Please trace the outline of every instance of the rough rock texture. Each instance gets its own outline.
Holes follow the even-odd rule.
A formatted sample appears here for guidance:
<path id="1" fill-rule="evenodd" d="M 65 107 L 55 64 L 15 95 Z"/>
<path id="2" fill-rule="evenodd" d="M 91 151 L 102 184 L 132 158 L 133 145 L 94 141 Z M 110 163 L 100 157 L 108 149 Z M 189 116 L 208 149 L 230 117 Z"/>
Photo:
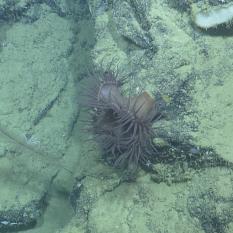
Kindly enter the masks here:
<path id="1" fill-rule="evenodd" d="M 0 105 L 1 115 L 1 124 L 14 132 L 14 130 L 25 139 L 28 144 L 33 143 L 30 139 L 33 137 L 38 140 L 35 143 L 45 146 L 47 151 L 56 148 L 56 153 L 61 153 L 64 149 L 64 144 L 60 142 L 66 139 L 69 129 L 69 120 L 72 116 L 73 107 L 69 100 L 69 97 L 63 96 L 67 88 L 70 77 L 68 70 L 69 66 L 67 59 L 69 55 L 71 47 L 70 41 L 71 37 L 69 30 L 69 26 L 65 20 L 59 18 L 53 13 L 49 13 L 49 9 L 44 4 L 44 16 L 32 24 L 17 23 L 11 26 L 2 29 L 1 50 L 1 65 L 0 69 L 2 76 L 1 107 Z M 45 129 L 48 124 L 55 130 Z M 66 111 L 61 110 L 61 106 L 66 106 Z M 60 120 L 54 121 L 53 116 Z M 59 31 L 63 33 L 61 38 Z M 61 135 L 55 138 L 54 135 Z M 67 113 L 67 117 L 63 116 Z M 56 25 L 53 24 L 56 20 Z"/>
<path id="2" fill-rule="evenodd" d="M 204 171 L 201 175 L 195 176 L 190 187 L 190 191 L 187 200 L 187 207 L 191 216 L 197 219 L 201 225 L 202 229 L 207 233 L 214 232 L 231 232 L 232 228 L 228 226 L 232 223 L 233 209 L 233 202 L 232 195 L 233 191 L 232 187 L 232 171 L 225 169 L 209 169 L 208 171 Z M 222 188 L 224 185 L 224 190 Z"/>
<path id="3" fill-rule="evenodd" d="M 2 1 L 0 5 L 0 17 L 3 22 L 0 28 L 1 32 L 0 45 L 1 49 L 0 54 L 1 89 L 0 94 L 1 101 L 0 106 L 0 122 L 1 146 L 0 161 L 0 232 L 15 231 L 34 227 L 47 208 L 47 195 L 54 179 L 62 167 L 57 162 L 64 156 L 78 109 L 75 105 L 74 93 L 75 89 L 68 61 L 72 48 L 71 40 L 72 36 L 71 25 L 67 20 L 63 18 L 47 3 L 38 2 L 38 18 L 32 21 L 25 21 L 24 13 L 15 13 L 24 11 L 27 13 L 37 5 L 34 1 Z"/>
<path id="4" fill-rule="evenodd" d="M 233 130 L 232 117 L 232 83 L 231 79 L 233 58 L 232 39 L 226 31 L 204 32 L 192 26 L 190 14 L 191 3 L 203 4 L 203 1 L 176 1 L 177 5 L 168 1 L 133 0 L 43 1 L 21 1 L 0 1 L 0 17 L 3 23 L 0 29 L 0 67 L 1 75 L 0 130 L 1 134 L 0 153 L 0 230 L 4 231 L 28 229 L 32 232 L 61 233 L 135 233 L 139 232 L 152 233 L 233 233 L 232 169 L 233 155 L 232 134 Z M 162 156 L 153 159 L 144 170 L 139 169 L 135 182 L 127 182 L 122 171 L 112 168 L 101 159 L 98 146 L 89 140 L 91 136 L 82 134 L 83 123 L 79 119 L 79 110 L 77 102 L 80 81 L 85 75 L 86 70 L 91 66 L 116 69 L 118 65 L 119 75 L 127 75 L 126 94 L 133 94 L 145 90 L 164 100 L 165 117 L 154 124 L 156 135 L 155 141 Z M 208 1 L 215 6 L 217 1 Z"/>
<path id="5" fill-rule="evenodd" d="M 164 158 L 153 166 L 151 176 L 139 171 L 136 183 L 126 183 L 121 180 L 119 184 L 117 177 L 115 188 L 103 186 L 109 182 L 109 176 L 80 176 L 73 197 L 76 213 L 69 225 L 59 232 L 126 232 L 171 232 L 223 232 L 230 233 L 232 229 L 232 157 L 232 131 L 231 118 L 233 113 L 230 102 L 232 98 L 231 89 L 231 51 L 232 37 L 222 38 L 219 33 L 214 37 L 193 27 L 189 11 L 191 4 L 186 2 L 183 11 L 170 2 L 158 1 L 146 1 L 128 0 L 111 1 L 108 5 L 104 0 L 89 1 L 89 7 L 94 18 L 94 27 L 96 34 L 96 42 L 92 51 L 95 65 L 108 68 L 110 63 L 113 68 L 117 64 L 121 74 L 128 73 L 128 87 L 131 94 L 143 90 L 161 94 L 167 104 L 166 118 L 154 124 L 158 137 L 155 141 L 162 150 Z M 99 188 L 103 190 L 99 196 Z"/>
<path id="6" fill-rule="evenodd" d="M 41 5 L 46 4 L 48 6 L 50 10 L 62 17 L 66 16 L 69 12 L 69 8 L 67 2 L 59 0 L 1 0 L 0 3 L 0 17 L 1 21 L 10 22 L 14 22 L 21 21 L 25 23 L 32 23 L 40 18 L 43 13 L 42 7 L 44 6 Z"/>

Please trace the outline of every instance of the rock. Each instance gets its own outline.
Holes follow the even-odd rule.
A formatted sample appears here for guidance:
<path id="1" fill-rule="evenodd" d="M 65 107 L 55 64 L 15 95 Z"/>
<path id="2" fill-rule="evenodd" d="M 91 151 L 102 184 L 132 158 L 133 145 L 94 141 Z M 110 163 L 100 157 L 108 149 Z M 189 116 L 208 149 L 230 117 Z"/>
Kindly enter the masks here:
<path id="1" fill-rule="evenodd" d="M 148 31 L 149 29 L 148 23 L 147 23 L 146 19 L 142 17 L 143 13 L 145 18 L 146 11 L 147 10 L 142 7 L 142 5 L 137 4 L 136 6 L 137 1 L 132 1 L 134 6 L 136 10 L 137 15 L 139 18 L 139 22 L 134 15 L 133 9 L 131 7 L 126 1 L 116 1 L 113 8 L 114 21 L 115 21 L 118 32 L 124 37 L 131 41 L 131 42 L 136 44 L 138 46 L 145 49 L 152 49 L 154 45 L 151 37 Z M 140 15 L 139 13 L 140 9 L 144 11 Z"/>
<path id="2" fill-rule="evenodd" d="M 204 231 L 207 233 L 227 232 L 228 224 L 232 223 L 233 211 L 233 205 L 232 196 L 233 192 L 232 187 L 232 173 L 230 170 L 222 169 L 213 169 L 194 178 L 193 183 L 190 189 L 190 194 L 187 201 L 188 209 L 192 217 L 194 217 L 198 219 Z"/>
<path id="3" fill-rule="evenodd" d="M 48 171 L 44 171 L 44 175 L 39 177 L 38 172 L 44 170 L 40 167 L 38 162 L 36 167 L 30 159 L 30 154 L 26 153 L 19 158 L 1 158 L 1 163 L 0 167 L 1 171 L 0 186 L 1 186 L 0 193 L 0 228 L 1 232 L 17 231 L 25 229 L 29 229 L 35 226 L 38 220 L 41 216 L 47 206 L 46 197 L 47 199 L 47 192 L 50 186 L 50 182 L 52 178 L 53 172 L 52 170 Z"/>
<path id="4" fill-rule="evenodd" d="M 89 10 L 92 16 L 95 17 L 98 15 L 100 15 L 108 9 L 108 3 L 109 5 L 108 1 L 104 0 L 89 0 L 87 1 L 89 9 Z"/>
<path id="5" fill-rule="evenodd" d="M 182 222 L 179 218 L 178 213 L 170 206 L 175 206 L 176 199 L 175 195 L 181 191 L 182 187 L 169 187 L 163 184 L 155 185 L 153 182 L 151 183 L 149 176 L 141 176 L 137 181 L 137 183 L 123 183 L 119 184 L 119 180 L 113 177 L 106 177 L 102 179 L 98 178 L 90 177 L 83 178 L 81 182 L 82 186 L 77 204 L 77 214 L 67 226 L 67 227 L 60 231 L 61 233 L 76 232 L 87 232 L 85 231 L 106 233 L 110 231 L 115 233 L 122 232 L 126 233 L 129 232 L 143 232 L 148 233 L 161 231 L 162 232 L 174 232 L 174 227 L 180 231 L 178 232 L 194 232 L 195 227 L 186 217 L 182 218 Z"/>
<path id="6" fill-rule="evenodd" d="M 38 218 L 42 216 L 43 211 L 46 206 L 46 202 L 45 199 L 46 195 L 45 195 L 39 200 L 33 200 L 28 203 L 24 206 L 22 206 L 18 209 L 13 207 L 11 209 L 3 210 L 0 211 L 0 229 L 2 233 L 6 232 L 17 231 L 26 230 L 32 228 L 36 225 Z"/>
<path id="7" fill-rule="evenodd" d="M 0 69 L 5 79 L 1 81 L 4 89 L 1 93 L 2 102 L 0 108 L 4 113 L 1 117 L 1 125 L 12 135 L 16 135 L 17 138 L 22 138 L 21 141 L 25 140 L 25 144 L 36 144 L 42 150 L 49 152 L 52 148 L 56 148 L 56 152 L 51 152 L 55 154 L 60 153 L 65 150 L 65 144 L 61 142 L 66 140 L 70 132 L 70 122 L 75 114 L 76 109 L 73 109 L 72 105 L 69 101 L 70 96 L 66 96 L 66 88 L 73 86 L 69 82 L 70 76 L 69 76 L 67 59 L 70 49 L 70 37 L 69 28 L 65 20 L 61 19 L 56 19 L 56 14 L 47 14 L 47 16 L 43 17 L 32 25 L 25 25 L 21 23 L 16 24 L 8 30 L 5 31 L 6 37 L 2 42 L 1 63 Z M 52 26 L 55 18 L 58 24 L 57 27 Z M 66 107 L 66 112 L 61 111 L 61 106 Z M 48 124 L 54 129 L 46 130 Z M 59 35 L 62 30 L 63 38 Z M 34 142 L 30 141 L 33 135 Z M 53 137 L 55 133 L 58 137 Z M 55 122 L 54 117 L 58 119 Z M 64 32 L 66 27 L 67 33 Z M 66 113 L 67 117 L 63 118 Z M 50 53 L 47 52 L 49 48 Z"/>
<path id="8" fill-rule="evenodd" d="M 1 117 L 0 135 L 1 139 L 0 172 L 0 232 L 16 231 L 34 228 L 43 215 L 47 207 L 47 195 L 51 190 L 52 184 L 59 171 L 63 168 L 58 159 L 64 156 L 69 139 L 72 133 L 74 122 L 77 118 L 77 106 L 74 98 L 75 88 L 70 72 L 68 59 L 70 55 L 72 34 L 69 22 L 65 19 L 52 12 L 48 4 L 41 4 L 37 20 L 27 23 L 17 19 L 13 24 L 11 19 L 5 18 L 5 23 L 1 28 L 1 59 L 0 64 L 1 78 L 1 91 L 0 96 L 2 100 L 0 105 Z M 8 23 L 12 23 L 9 28 Z"/>
<path id="9" fill-rule="evenodd" d="M 27 23 L 32 23 L 38 19 L 39 19 L 41 12 L 40 7 L 41 9 L 41 5 L 46 5 L 50 8 L 60 16 L 64 17 L 66 15 L 70 12 L 70 10 L 67 5 L 59 0 L 58 1 L 50 0 L 12 0 L 10 1 L 6 0 L 2 0 L 0 3 L 0 18 L 2 21 L 9 22 L 16 22 L 21 21 Z"/>

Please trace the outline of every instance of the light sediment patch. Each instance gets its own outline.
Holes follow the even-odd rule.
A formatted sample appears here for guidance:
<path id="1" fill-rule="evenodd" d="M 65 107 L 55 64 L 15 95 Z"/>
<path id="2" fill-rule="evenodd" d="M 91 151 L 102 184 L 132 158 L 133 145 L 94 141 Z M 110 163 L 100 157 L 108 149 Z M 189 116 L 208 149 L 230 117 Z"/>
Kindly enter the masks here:
<path id="1" fill-rule="evenodd" d="M 228 4 L 230 5 L 220 6 L 219 8 L 219 6 L 212 9 L 206 11 L 202 11 L 195 14 L 194 12 L 194 21 L 197 26 L 201 28 L 207 29 L 215 27 L 222 24 L 226 24 L 231 22 L 233 18 L 233 4 Z"/>

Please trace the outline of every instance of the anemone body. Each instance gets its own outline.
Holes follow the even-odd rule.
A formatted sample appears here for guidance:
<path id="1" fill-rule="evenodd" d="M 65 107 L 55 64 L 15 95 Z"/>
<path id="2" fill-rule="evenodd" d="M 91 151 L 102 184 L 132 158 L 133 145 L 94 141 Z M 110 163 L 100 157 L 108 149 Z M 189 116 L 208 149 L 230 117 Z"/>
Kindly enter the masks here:
<path id="1" fill-rule="evenodd" d="M 155 101 L 146 91 L 137 96 L 129 97 L 123 96 L 120 89 L 123 83 L 117 79 L 117 75 L 110 71 L 106 72 L 98 73 L 98 78 L 93 82 L 91 82 L 91 86 L 88 90 L 87 97 L 86 106 L 91 114 L 92 119 L 90 124 L 95 139 L 100 145 L 108 161 L 109 161 L 116 166 L 122 168 L 136 169 L 138 165 L 142 163 L 145 164 L 148 162 L 148 158 L 153 155 L 156 151 L 155 147 L 153 143 L 154 133 L 152 128 L 152 124 L 159 114 L 156 109 Z"/>

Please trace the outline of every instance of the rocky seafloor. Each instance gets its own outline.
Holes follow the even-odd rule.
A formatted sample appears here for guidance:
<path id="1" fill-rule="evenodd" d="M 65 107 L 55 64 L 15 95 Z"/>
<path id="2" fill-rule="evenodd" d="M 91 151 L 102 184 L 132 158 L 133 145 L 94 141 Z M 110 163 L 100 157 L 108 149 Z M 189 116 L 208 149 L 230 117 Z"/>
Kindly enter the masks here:
<path id="1" fill-rule="evenodd" d="M 77 0 L 0 0 L 0 132 L 0 232 L 61 233 L 183 233 L 233 233 L 233 142 L 233 91 L 232 73 L 233 53 L 233 39 L 229 25 L 206 30 L 197 27 L 193 21 L 193 7 L 201 9 L 224 6 L 232 1 L 138 0 Z M 88 140 L 92 135 L 83 133 L 83 118 L 86 114 L 79 108 L 80 87 L 89 67 L 114 68 L 118 66 L 119 76 L 126 76 L 125 93 L 129 95 L 145 90 L 156 97 L 158 93 L 166 102 L 165 117 L 154 124 L 156 135 L 155 142 L 158 146 L 161 158 L 154 160 L 149 169 L 139 168 L 134 180 L 130 182 L 124 177 L 124 172 L 110 166 L 104 160 L 97 144 Z"/>

